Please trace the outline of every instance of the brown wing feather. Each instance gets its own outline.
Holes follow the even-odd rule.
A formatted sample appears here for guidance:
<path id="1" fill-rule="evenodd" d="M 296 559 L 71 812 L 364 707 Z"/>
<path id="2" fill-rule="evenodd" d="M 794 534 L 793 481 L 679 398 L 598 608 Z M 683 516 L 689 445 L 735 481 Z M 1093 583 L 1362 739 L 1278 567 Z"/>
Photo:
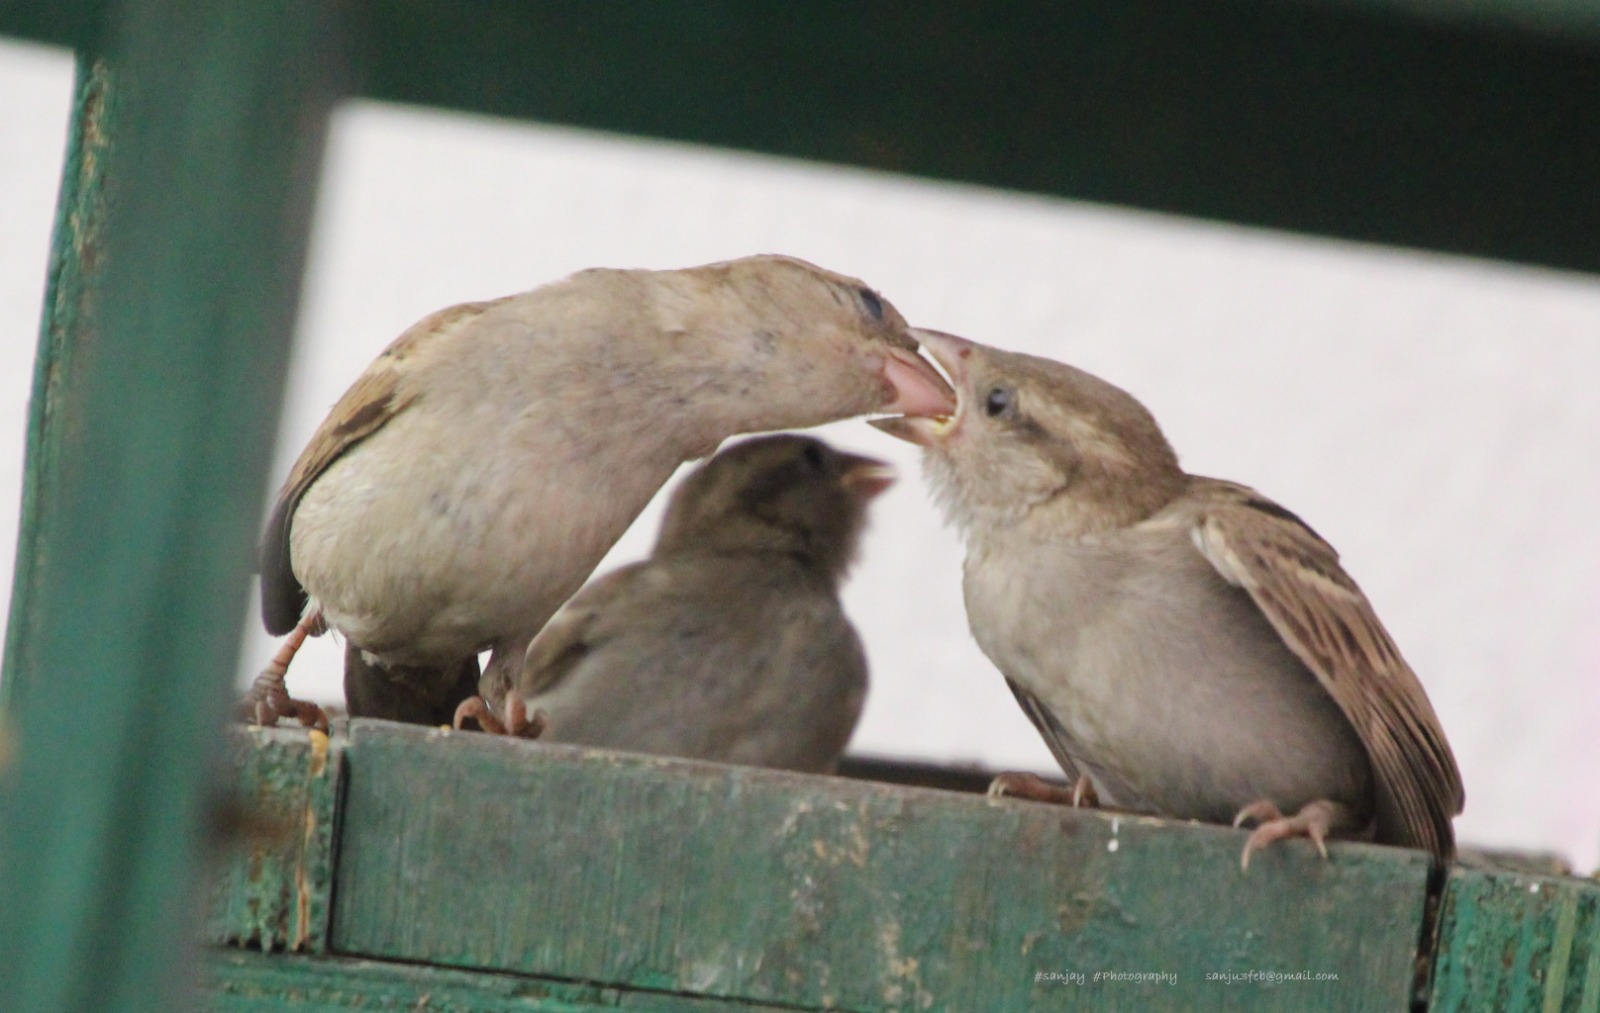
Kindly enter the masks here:
<path id="1" fill-rule="evenodd" d="M 390 344 L 335 404 L 301 453 L 277 497 L 262 538 L 259 556 L 263 621 L 270 634 L 283 635 L 295 627 L 305 607 L 308 596 L 292 568 L 290 536 L 294 512 L 307 490 L 333 463 L 416 401 L 416 392 L 402 393 L 400 387 L 407 370 L 407 361 L 419 344 L 454 330 L 499 301 L 457 305 L 425 317 Z"/>
<path id="2" fill-rule="evenodd" d="M 1066 736 L 1064 728 L 1036 696 L 1016 682 L 1007 677 L 1006 682 L 1023 710 L 1038 731 L 1061 768 L 1070 786 L 1080 778 L 1080 771 L 1065 748 Z"/>
<path id="3" fill-rule="evenodd" d="M 1317 677 L 1355 728 L 1372 762 L 1377 790 L 1378 841 L 1422 848 L 1448 859 L 1455 853 L 1451 818 L 1463 809 L 1464 792 L 1456 762 L 1424 690 L 1357 585 L 1340 566 L 1337 553 L 1297 517 L 1246 487 L 1209 480 L 1195 489 L 1203 504 L 1194 532 L 1196 544 L 1226 580 L 1245 589 L 1286 643 Z"/>

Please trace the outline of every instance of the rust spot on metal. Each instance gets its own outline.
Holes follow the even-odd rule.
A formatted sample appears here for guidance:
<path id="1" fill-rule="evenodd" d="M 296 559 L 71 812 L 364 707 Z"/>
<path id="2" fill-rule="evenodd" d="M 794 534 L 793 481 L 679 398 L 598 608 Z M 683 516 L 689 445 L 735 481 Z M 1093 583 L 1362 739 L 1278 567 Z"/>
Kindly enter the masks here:
<path id="1" fill-rule="evenodd" d="M 79 116 L 78 164 L 75 184 L 74 207 L 68 217 L 71 247 L 81 276 L 95 274 L 99 259 L 99 221 L 106 199 L 102 169 L 99 163 L 101 152 L 110 148 L 109 134 L 105 127 L 107 82 L 109 74 L 105 61 L 97 60 L 90 71 Z"/>
<path id="2" fill-rule="evenodd" d="M 305 949 L 311 938 L 311 904 L 312 890 L 307 867 L 307 856 L 315 853 L 315 846 L 318 830 L 317 810 L 310 802 L 308 790 L 304 819 L 303 846 L 295 857 L 294 868 L 295 900 L 295 927 L 286 947 L 292 952 Z M 307 767 L 308 782 L 325 777 L 330 744 L 329 735 L 313 728 L 308 733 L 310 749 Z"/>
<path id="3" fill-rule="evenodd" d="M 92 65 L 89 74 L 89 84 L 85 91 L 83 126 L 83 139 L 86 146 L 95 147 L 103 147 L 107 142 L 107 137 L 101 123 L 104 112 L 104 105 L 106 81 L 108 76 L 108 65 L 104 59 L 96 59 Z"/>
<path id="4" fill-rule="evenodd" d="M 253 884 L 259 884 L 262 878 L 265 863 L 267 859 L 266 847 L 258 841 L 253 841 L 250 846 L 250 855 L 246 875 L 247 881 Z"/>
<path id="5" fill-rule="evenodd" d="M 924 985 L 920 977 L 920 963 L 917 957 L 901 955 L 902 928 L 899 921 L 891 917 L 880 924 L 878 943 L 889 980 L 885 981 L 883 993 L 884 1002 L 891 1007 L 909 1006 L 916 1009 L 927 1009 L 933 1004 L 934 996 Z"/>
<path id="6" fill-rule="evenodd" d="M 317 824 L 315 809 L 308 807 L 305 813 L 305 840 L 307 847 L 296 857 L 294 873 L 296 910 L 296 925 L 292 936 L 288 941 L 288 949 L 292 951 L 304 950 L 310 938 L 310 912 L 311 890 L 305 857 L 310 850 L 316 834 Z"/>
<path id="7" fill-rule="evenodd" d="M 309 739 L 311 747 L 310 759 L 308 774 L 311 779 L 320 778 L 325 774 L 330 742 L 328 735 L 315 728 L 309 731 Z"/>
<path id="8" fill-rule="evenodd" d="M 816 858 L 835 866 L 848 863 L 858 868 L 865 868 L 872 847 L 859 823 L 851 823 L 841 836 L 845 839 L 831 843 L 821 838 L 813 838 L 811 849 Z"/>
<path id="9" fill-rule="evenodd" d="M 1018 822 L 1016 844 L 1018 852 L 1025 857 L 1031 856 L 1038 851 L 1045 840 L 1045 835 L 1048 831 L 1048 824 L 1043 821 L 1032 819 L 1025 819 Z"/>
<path id="10" fill-rule="evenodd" d="M 1057 913 L 1057 924 L 1060 931 L 1066 934 L 1071 934 L 1081 929 L 1088 921 L 1089 910 L 1093 903 L 1081 906 L 1071 902 L 1058 904 Z"/>

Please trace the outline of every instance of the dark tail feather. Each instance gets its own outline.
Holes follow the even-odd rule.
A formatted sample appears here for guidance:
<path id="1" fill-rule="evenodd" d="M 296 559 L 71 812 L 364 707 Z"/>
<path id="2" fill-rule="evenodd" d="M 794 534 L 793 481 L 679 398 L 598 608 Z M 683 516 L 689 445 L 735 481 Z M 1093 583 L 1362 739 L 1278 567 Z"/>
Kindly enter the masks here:
<path id="1" fill-rule="evenodd" d="M 356 646 L 346 642 L 344 686 L 349 717 L 369 717 L 430 726 L 450 724 L 461 701 L 477 694 L 480 672 L 476 654 L 449 665 L 440 667 L 391 665 L 368 662 Z"/>

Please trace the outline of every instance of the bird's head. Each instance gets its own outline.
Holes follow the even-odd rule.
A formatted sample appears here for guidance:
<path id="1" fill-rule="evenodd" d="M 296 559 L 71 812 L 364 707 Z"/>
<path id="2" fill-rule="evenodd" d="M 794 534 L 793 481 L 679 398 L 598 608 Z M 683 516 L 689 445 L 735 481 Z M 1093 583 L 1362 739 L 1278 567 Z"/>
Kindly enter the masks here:
<path id="1" fill-rule="evenodd" d="M 1149 411 L 1127 392 L 1072 366 L 1039 357 L 1000 350 L 940 332 L 914 329 L 912 333 L 949 376 L 957 395 L 957 411 L 946 417 L 873 419 L 875 427 L 923 447 L 925 470 L 949 516 L 965 531 L 978 526 L 1012 523 L 1037 508 L 1046 507 L 1071 534 L 1081 535 L 1133 523 L 1155 512 L 1181 490 L 1185 478 L 1173 451 Z"/>
<path id="2" fill-rule="evenodd" d="M 759 255 L 671 272 L 673 283 L 658 301 L 658 325 L 663 332 L 702 335 L 709 339 L 719 366 L 716 374 L 737 385 L 759 429 L 800 428 L 872 412 L 916 416 L 948 414 L 955 405 L 949 385 L 923 357 L 904 317 L 886 300 L 863 282 L 788 256 Z"/>
<path id="3" fill-rule="evenodd" d="M 818 439 L 794 434 L 780 434 L 747 440 L 727 448 L 691 472 L 672 495 L 655 549 L 655 556 L 681 552 L 778 552 L 792 556 L 836 579 L 843 575 L 854 555 L 870 501 L 893 482 L 893 473 L 884 462 L 838 451 Z"/>

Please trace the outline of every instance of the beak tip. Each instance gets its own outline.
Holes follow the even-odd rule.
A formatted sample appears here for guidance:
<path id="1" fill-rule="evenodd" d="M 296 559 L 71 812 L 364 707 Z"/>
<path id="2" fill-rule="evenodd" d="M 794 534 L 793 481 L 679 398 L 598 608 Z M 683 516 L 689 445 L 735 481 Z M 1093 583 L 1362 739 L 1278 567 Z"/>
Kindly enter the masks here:
<path id="1" fill-rule="evenodd" d="M 876 464 L 858 467 L 846 476 L 846 488 L 863 500 L 870 500 L 875 498 L 894 484 L 897 478 L 895 472 L 886 465 Z"/>

